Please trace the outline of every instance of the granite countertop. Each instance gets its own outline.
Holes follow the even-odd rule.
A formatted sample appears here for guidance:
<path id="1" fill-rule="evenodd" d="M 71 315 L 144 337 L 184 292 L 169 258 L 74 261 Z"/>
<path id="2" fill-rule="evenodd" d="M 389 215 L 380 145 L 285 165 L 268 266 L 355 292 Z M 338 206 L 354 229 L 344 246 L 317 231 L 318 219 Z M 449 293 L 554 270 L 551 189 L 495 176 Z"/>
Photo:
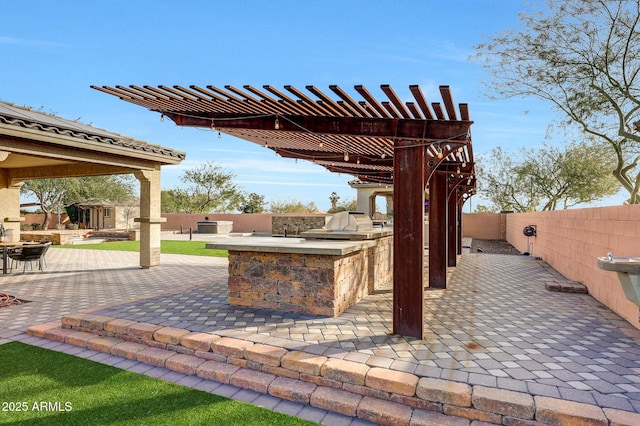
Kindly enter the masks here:
<path id="1" fill-rule="evenodd" d="M 263 237 L 248 236 L 232 237 L 222 237 L 211 240 L 206 245 L 206 249 L 221 249 L 233 251 L 245 251 L 279 253 L 314 254 L 331 255 L 343 255 L 359 251 L 366 247 L 371 247 L 375 245 L 375 240 L 359 240 L 355 241 L 347 240 L 307 240 L 303 238 Z"/>

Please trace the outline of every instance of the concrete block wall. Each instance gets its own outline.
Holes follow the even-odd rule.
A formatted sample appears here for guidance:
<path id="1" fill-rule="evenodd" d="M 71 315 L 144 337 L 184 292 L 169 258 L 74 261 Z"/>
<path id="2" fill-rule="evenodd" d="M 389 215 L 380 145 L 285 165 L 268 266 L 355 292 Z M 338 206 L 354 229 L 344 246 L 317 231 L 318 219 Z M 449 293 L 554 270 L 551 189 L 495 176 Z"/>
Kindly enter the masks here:
<path id="1" fill-rule="evenodd" d="M 639 307 L 627 300 L 615 273 L 601 270 L 597 266 L 597 257 L 604 256 L 609 252 L 616 256 L 640 256 L 640 205 L 627 205 L 595 208 L 564 210 L 559 211 L 507 214 L 506 240 L 522 252 L 527 251 L 542 259 L 568 279 L 580 282 L 588 288 L 590 294 L 636 327 L 640 328 Z M 528 239 L 522 232 L 527 225 L 537 225 L 537 236 Z"/>
<path id="2" fill-rule="evenodd" d="M 502 213 L 498 214 L 489 213 L 485 214 L 477 214 L 463 214 L 462 221 L 462 227 L 463 237 L 470 238 L 490 240 L 505 240 L 506 222 L 507 214 Z"/>
<path id="3" fill-rule="evenodd" d="M 195 232 L 197 229 L 197 222 L 204 221 L 206 216 L 211 221 L 233 221 L 233 232 L 244 233 L 249 233 L 253 232 L 262 233 L 271 233 L 271 220 L 272 214 L 190 214 L 168 213 L 163 213 L 161 217 L 166 218 L 166 222 L 162 224 L 162 230 L 169 230 L 178 231 L 182 228 L 185 233 L 189 233 L 189 226 Z"/>

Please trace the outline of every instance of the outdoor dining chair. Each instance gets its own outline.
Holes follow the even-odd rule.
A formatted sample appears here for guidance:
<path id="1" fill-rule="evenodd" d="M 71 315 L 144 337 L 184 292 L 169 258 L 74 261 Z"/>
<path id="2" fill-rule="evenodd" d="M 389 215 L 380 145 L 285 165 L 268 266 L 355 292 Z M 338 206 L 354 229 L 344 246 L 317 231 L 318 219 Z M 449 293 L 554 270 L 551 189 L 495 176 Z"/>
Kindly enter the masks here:
<path id="1" fill-rule="evenodd" d="M 13 269 L 13 262 L 23 262 L 23 274 L 26 270 L 27 262 L 32 270 L 33 269 L 31 262 L 37 261 L 40 272 L 43 270 L 43 257 L 48 249 L 49 245 L 41 245 L 27 245 L 10 250 L 8 255 L 12 260 L 12 264 L 11 268 Z"/>

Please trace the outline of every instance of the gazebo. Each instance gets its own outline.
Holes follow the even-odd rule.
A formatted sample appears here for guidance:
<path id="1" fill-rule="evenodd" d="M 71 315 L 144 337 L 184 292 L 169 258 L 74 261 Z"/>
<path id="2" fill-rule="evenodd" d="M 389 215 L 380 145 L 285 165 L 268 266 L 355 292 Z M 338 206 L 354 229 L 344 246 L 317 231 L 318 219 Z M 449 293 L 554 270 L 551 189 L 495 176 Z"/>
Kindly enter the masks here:
<path id="1" fill-rule="evenodd" d="M 463 203 L 475 191 L 475 172 L 472 148 L 468 104 L 461 103 L 456 109 L 449 86 L 439 86 L 442 101 L 429 104 L 418 85 L 408 87 L 413 99 L 404 103 L 388 84 L 380 87 L 387 99 L 379 102 L 364 86 L 356 85 L 354 95 L 337 86 L 330 86 L 333 97 L 313 86 L 306 86 L 306 91 L 284 85 L 284 91 L 269 85 L 258 88 L 248 85 L 241 89 L 231 86 L 139 86 L 91 86 L 98 90 L 159 113 L 181 126 L 200 127 L 227 134 L 261 145 L 283 157 L 308 160 L 331 171 L 353 175 L 363 182 L 375 182 L 393 185 L 394 234 L 393 307 L 394 333 L 422 338 L 424 332 L 423 281 L 424 266 L 423 225 L 425 186 L 429 191 L 429 288 L 446 288 L 446 268 L 456 264 L 456 257 L 461 251 L 460 217 Z"/>
<path id="2" fill-rule="evenodd" d="M 16 242 L 20 237 L 20 188 L 25 180 L 122 174 L 133 174 L 140 181 L 140 217 L 135 219 L 140 225 L 140 265 L 144 268 L 156 266 L 160 261 L 160 225 L 164 220 L 160 214 L 160 188 L 161 166 L 180 163 L 186 156 L 183 152 L 137 140 L 90 126 L 0 101 L 0 201 L 0 218 Z"/>

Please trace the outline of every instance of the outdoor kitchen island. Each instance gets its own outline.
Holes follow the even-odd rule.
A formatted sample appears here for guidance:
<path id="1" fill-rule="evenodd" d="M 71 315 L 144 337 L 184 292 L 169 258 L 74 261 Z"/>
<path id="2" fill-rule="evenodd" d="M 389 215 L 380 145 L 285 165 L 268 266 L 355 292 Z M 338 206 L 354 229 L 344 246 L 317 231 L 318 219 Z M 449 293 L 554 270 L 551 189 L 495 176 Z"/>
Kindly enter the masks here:
<path id="1" fill-rule="evenodd" d="M 229 237 L 216 239 L 205 246 L 210 249 L 224 249 L 229 251 L 229 303 L 234 305 L 324 316 L 337 316 L 377 288 L 391 283 L 393 266 L 393 236 L 391 227 L 373 228 L 365 219 L 350 212 L 343 212 L 349 216 L 337 214 L 328 223 L 326 229 L 310 230 L 301 234 L 302 238 L 264 237 Z M 337 221 L 340 229 L 333 229 Z M 347 226 L 339 226 L 346 221 Z"/>

